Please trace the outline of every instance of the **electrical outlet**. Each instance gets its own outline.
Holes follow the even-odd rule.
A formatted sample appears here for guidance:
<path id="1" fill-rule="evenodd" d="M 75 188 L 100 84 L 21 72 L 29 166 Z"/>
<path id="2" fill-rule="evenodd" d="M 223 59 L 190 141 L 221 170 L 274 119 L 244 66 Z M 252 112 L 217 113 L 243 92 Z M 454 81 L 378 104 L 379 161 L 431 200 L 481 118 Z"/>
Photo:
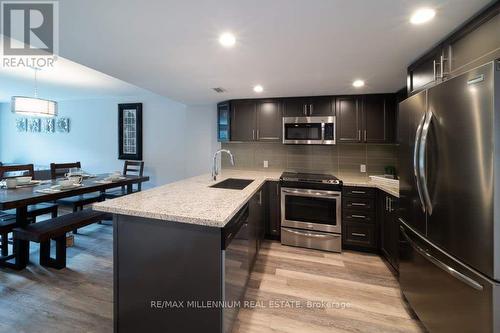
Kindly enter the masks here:
<path id="1" fill-rule="evenodd" d="M 263 166 L 264 168 L 268 168 L 268 161 L 266 160 L 263 161 Z"/>
<path id="2" fill-rule="evenodd" d="M 365 164 L 361 164 L 360 167 L 360 172 L 362 173 L 366 173 L 366 166 Z"/>

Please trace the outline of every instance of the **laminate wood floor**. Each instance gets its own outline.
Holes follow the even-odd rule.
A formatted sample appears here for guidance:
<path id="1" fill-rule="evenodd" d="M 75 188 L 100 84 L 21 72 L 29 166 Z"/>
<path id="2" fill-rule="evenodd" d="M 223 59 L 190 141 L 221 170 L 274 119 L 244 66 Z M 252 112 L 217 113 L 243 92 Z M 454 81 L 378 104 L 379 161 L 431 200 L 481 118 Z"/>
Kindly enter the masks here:
<path id="1" fill-rule="evenodd" d="M 241 309 L 233 333 L 268 332 L 280 333 L 337 332 L 423 332 L 418 322 L 412 318 L 400 294 L 397 282 L 379 256 L 352 252 L 337 254 L 283 246 L 276 242 L 265 242 L 261 251 L 250 280 L 246 299 L 259 307 Z M 61 270 L 47 269 L 38 265 L 38 245 L 31 243 L 31 263 L 26 270 L 19 272 L 0 267 L 0 332 L 112 332 L 112 226 L 95 224 L 81 229 L 75 239 L 75 246 L 68 249 L 68 268 Z M 306 306 L 307 301 L 315 302 L 317 309 L 292 307 L 292 303 Z"/>
<path id="2" fill-rule="evenodd" d="M 381 258 L 376 255 L 345 251 L 341 254 L 284 246 L 276 242 L 265 242 L 252 273 L 246 297 L 250 305 L 240 311 L 234 333 L 264 333 L 268 332 L 279 333 L 296 333 L 313 332 L 317 333 L 350 332 L 406 332 L 425 332 L 419 321 L 412 318 L 411 312 L 401 295 L 398 283 Z"/>

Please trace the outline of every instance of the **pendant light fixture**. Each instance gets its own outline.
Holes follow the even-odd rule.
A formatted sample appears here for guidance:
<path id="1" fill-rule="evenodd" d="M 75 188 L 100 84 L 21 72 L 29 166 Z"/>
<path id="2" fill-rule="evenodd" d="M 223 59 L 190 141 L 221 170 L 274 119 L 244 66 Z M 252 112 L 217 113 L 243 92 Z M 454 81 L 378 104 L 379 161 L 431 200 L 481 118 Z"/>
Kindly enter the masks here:
<path id="1" fill-rule="evenodd" d="M 45 117 L 52 117 L 57 116 L 57 102 L 45 99 L 38 98 L 37 73 L 40 69 L 38 68 L 33 68 L 35 75 L 35 97 L 13 96 L 11 100 L 11 106 L 12 112 L 20 115 L 38 117 L 40 116 Z"/>

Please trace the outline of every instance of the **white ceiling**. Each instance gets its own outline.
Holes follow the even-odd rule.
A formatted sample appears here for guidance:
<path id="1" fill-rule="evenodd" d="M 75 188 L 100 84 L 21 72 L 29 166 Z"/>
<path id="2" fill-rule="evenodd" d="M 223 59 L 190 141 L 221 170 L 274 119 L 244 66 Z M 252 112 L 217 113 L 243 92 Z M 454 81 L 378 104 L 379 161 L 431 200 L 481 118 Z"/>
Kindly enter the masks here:
<path id="1" fill-rule="evenodd" d="M 51 68 L 44 68 L 37 72 L 37 88 L 39 97 L 60 101 L 63 100 L 87 99 L 91 98 L 141 96 L 150 93 L 145 90 L 100 72 L 60 57 Z M 34 96 L 35 90 L 35 74 L 33 69 L 24 67 L 18 67 L 14 68 L 1 68 L 0 75 L 0 103 L 5 102 L 10 102 L 12 96 Z"/>
<path id="2" fill-rule="evenodd" d="M 204 104 L 231 98 L 255 97 L 251 87 L 258 83 L 264 86 L 265 92 L 258 96 L 289 96 L 354 93 L 394 92 L 404 86 L 407 65 L 480 9 L 491 0 L 229 0 L 151 0 L 147 1 L 137 0 L 118 1 L 114 0 L 60 0 L 60 54 L 64 57 L 135 85 L 187 104 Z M 431 23 L 415 27 L 409 23 L 409 17 L 413 11 L 423 5 L 437 8 L 437 16 Z M 237 36 L 237 45 L 232 49 L 224 49 L 217 43 L 218 34 L 229 30 Z M 366 80 L 366 87 L 357 91 L 350 85 L 355 77 Z M 224 87 L 228 92 L 219 95 L 212 91 L 212 87 Z"/>

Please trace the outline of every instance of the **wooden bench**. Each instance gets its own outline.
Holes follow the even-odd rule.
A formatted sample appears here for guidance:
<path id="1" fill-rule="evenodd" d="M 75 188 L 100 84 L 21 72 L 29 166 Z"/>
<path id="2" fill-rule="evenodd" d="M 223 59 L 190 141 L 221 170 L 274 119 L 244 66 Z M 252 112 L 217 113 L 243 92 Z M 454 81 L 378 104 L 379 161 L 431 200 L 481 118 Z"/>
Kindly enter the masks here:
<path id="1" fill-rule="evenodd" d="M 0 215 L 0 230 L 1 250 L 1 254 L 0 259 L 5 261 L 13 258 L 13 255 L 8 256 L 8 235 L 17 225 L 16 221 L 15 216 L 4 214 Z"/>
<path id="2" fill-rule="evenodd" d="M 66 268 L 66 233 L 75 229 L 82 227 L 101 221 L 107 214 L 89 209 L 85 209 L 80 211 L 29 225 L 24 228 L 16 228 L 13 230 L 14 234 L 14 245 L 16 248 L 16 261 L 19 269 L 24 269 L 29 261 L 29 241 L 40 243 L 40 265 L 59 269 Z M 50 243 L 52 238 L 56 243 L 56 251 L 55 258 L 51 258 Z"/>

